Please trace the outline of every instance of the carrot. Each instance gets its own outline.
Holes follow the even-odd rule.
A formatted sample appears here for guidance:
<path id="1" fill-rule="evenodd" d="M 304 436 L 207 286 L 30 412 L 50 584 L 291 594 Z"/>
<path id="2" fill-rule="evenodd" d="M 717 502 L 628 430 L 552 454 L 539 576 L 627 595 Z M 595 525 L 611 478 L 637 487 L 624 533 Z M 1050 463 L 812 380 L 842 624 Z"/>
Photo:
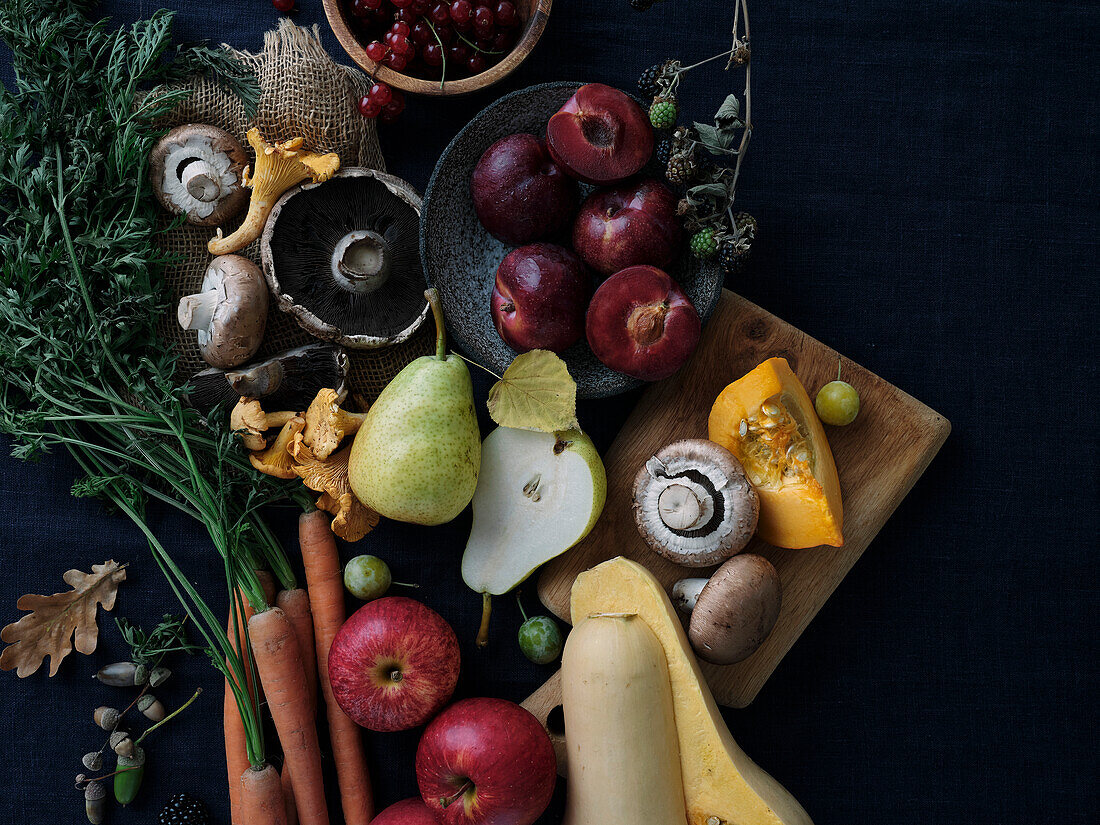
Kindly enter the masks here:
<path id="1" fill-rule="evenodd" d="M 309 704 L 309 693 L 301 654 L 292 624 L 280 608 L 274 607 L 254 615 L 248 622 L 248 631 L 259 676 L 267 698 L 267 702 L 284 754 L 285 762 L 295 780 L 294 787 L 299 819 L 302 825 L 329 825 L 320 760 L 320 751 L 314 717 Z M 280 781 L 279 786 L 280 808 L 283 800 Z"/>
<path id="2" fill-rule="evenodd" d="M 227 680 L 225 686 L 223 704 L 223 727 L 230 801 L 230 825 L 245 825 L 246 820 L 242 819 L 240 796 L 240 779 L 244 771 L 250 766 L 247 753 L 245 731 L 232 688 Z M 234 650 L 240 650 L 237 633 L 245 634 L 248 621 L 253 614 L 252 606 L 238 590 L 243 612 L 238 612 L 235 632 L 232 613 L 237 610 L 236 598 L 230 602 L 230 617 L 227 623 L 227 635 Z M 268 603 L 275 598 L 275 580 L 269 572 L 257 570 L 256 574 L 262 586 Z M 249 694 L 255 697 L 255 687 L 252 682 L 252 673 L 248 670 L 246 677 Z"/>
<path id="3" fill-rule="evenodd" d="M 309 693 L 311 714 L 315 719 L 316 711 L 317 669 L 314 648 L 314 634 L 313 621 L 308 594 L 305 590 L 299 588 L 288 591 L 281 591 L 276 598 L 276 604 L 286 615 L 293 627 L 302 656 Z M 288 825 L 295 825 L 298 821 L 292 778 L 290 768 L 284 765 L 281 778 L 286 807 Z"/>
<path id="4" fill-rule="evenodd" d="M 367 825 L 373 816 L 374 807 L 365 751 L 360 728 L 340 709 L 333 696 L 328 674 L 328 654 L 334 638 L 345 617 L 342 570 L 336 545 L 327 514 L 317 509 L 299 517 L 299 538 L 314 621 L 316 655 L 322 693 L 325 702 L 331 741 L 346 825 Z"/>
<path id="5" fill-rule="evenodd" d="M 248 825 L 287 825 L 278 771 L 268 763 L 261 769 L 247 768 L 238 781 L 242 821 Z"/>

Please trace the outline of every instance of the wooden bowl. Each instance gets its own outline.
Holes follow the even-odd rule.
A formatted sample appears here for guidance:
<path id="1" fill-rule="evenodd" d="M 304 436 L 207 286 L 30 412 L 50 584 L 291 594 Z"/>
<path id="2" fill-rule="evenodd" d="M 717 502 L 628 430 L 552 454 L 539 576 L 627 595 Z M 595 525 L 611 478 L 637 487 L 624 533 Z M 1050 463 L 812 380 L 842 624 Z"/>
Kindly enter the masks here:
<path id="1" fill-rule="evenodd" d="M 499 62 L 476 75 L 454 80 L 448 80 L 441 85 L 438 81 L 418 78 L 397 72 L 370 59 L 365 52 L 365 44 L 361 43 L 349 24 L 345 3 L 340 0 L 322 0 L 327 19 L 341 45 L 352 59 L 369 75 L 378 81 L 410 93 L 426 95 L 443 96 L 465 94 L 489 87 L 508 76 L 531 52 L 541 36 L 549 16 L 552 0 L 514 0 L 520 17 L 524 21 L 522 33 L 511 51 Z"/>
<path id="2" fill-rule="evenodd" d="M 469 183 L 474 167 L 488 147 L 503 136 L 522 132 L 544 136 L 548 119 L 578 90 L 579 82 L 555 82 L 533 86 L 507 94 L 481 111 L 458 133 L 441 155 L 423 198 L 420 231 L 420 253 L 427 282 L 440 291 L 448 333 L 455 346 L 483 366 L 500 376 L 518 354 L 505 343 L 496 330 L 489 307 L 498 265 L 511 248 L 487 233 L 475 214 Z M 560 354 L 576 382 L 579 398 L 608 397 L 636 388 L 644 382 L 610 369 L 597 359 L 583 338 Z M 705 324 L 714 311 L 723 289 L 722 271 L 714 259 L 700 262 L 688 252 L 686 238 L 679 257 L 667 270 L 688 295 Z M 654 161 L 643 172 L 658 178 L 664 169 Z M 548 240 L 570 246 L 569 237 Z M 595 187 L 581 185 L 582 195 L 588 195 Z"/>

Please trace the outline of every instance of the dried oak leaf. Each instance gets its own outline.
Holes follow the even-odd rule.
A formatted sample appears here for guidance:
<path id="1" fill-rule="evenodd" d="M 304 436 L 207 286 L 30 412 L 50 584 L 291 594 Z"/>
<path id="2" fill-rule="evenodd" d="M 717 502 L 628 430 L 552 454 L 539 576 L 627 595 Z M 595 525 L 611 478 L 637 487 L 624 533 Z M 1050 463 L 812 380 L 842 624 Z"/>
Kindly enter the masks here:
<path id="1" fill-rule="evenodd" d="M 51 657 L 49 676 L 55 675 L 62 660 L 72 651 L 74 636 L 76 650 L 84 655 L 95 651 L 98 639 L 96 620 L 97 606 L 101 605 L 106 612 L 113 608 L 120 583 L 126 579 L 125 566 L 111 560 L 93 566 L 91 575 L 72 568 L 62 578 L 73 590 L 48 596 L 29 594 L 20 597 L 16 605 L 18 609 L 31 612 L 0 630 L 0 640 L 9 644 L 0 655 L 0 670 L 16 669 L 18 677 L 23 678 L 37 671 L 47 655 Z"/>

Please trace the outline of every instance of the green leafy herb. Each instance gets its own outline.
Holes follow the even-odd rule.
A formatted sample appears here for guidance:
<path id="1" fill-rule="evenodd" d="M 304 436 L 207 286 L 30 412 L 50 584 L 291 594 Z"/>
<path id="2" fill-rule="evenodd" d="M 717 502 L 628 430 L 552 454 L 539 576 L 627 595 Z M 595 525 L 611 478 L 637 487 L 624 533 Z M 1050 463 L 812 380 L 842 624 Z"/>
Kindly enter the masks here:
<path id="1" fill-rule="evenodd" d="M 139 626 L 131 624 L 126 618 L 116 619 L 116 623 L 124 640 L 131 648 L 131 661 L 151 668 L 159 663 L 163 656 L 173 652 L 185 652 L 191 654 L 203 649 L 188 642 L 185 631 L 186 617 L 166 614 L 162 620 L 148 633 Z"/>
<path id="2" fill-rule="evenodd" d="M 31 461 L 59 446 L 66 449 L 85 474 L 72 491 L 101 497 L 140 528 L 155 559 L 205 643 L 212 662 L 229 677 L 244 719 L 250 759 L 263 759 L 263 738 L 258 709 L 242 686 L 251 664 L 246 643 L 237 654 L 226 633 L 222 618 L 214 614 L 146 522 L 146 503 L 152 499 L 172 506 L 202 522 L 225 565 L 227 586 L 261 608 L 266 604 L 255 567 L 269 565 L 285 588 L 295 582 L 282 548 L 256 511 L 262 505 L 286 496 L 288 487 L 256 474 L 237 450 L 222 414 L 205 420 L 186 406 L 174 381 L 175 355 L 155 333 L 166 306 L 162 274 L 168 259 L 157 240 L 161 217 L 148 184 L 147 157 L 160 133 L 154 123 L 189 94 L 189 89 L 164 85 L 198 66 L 247 87 L 243 69 L 226 75 L 226 60 L 205 47 L 171 48 L 171 12 L 158 11 L 149 19 L 118 30 L 85 17 L 92 4 L 70 0 L 6 0 L 0 4 L 0 36 L 11 50 L 17 88 L 0 93 L 0 370 L 0 430 L 13 438 L 13 456 Z"/>

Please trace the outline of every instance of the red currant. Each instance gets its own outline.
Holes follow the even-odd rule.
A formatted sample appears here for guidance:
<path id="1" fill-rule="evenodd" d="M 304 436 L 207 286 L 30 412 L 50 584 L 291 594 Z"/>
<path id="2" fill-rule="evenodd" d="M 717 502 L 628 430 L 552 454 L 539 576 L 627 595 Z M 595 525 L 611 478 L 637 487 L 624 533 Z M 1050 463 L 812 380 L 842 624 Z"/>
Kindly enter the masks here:
<path id="1" fill-rule="evenodd" d="M 495 13 L 495 17 L 497 24 L 503 27 L 514 27 L 518 22 L 517 12 L 514 4 L 508 0 L 503 0 L 496 6 Z"/>
<path id="2" fill-rule="evenodd" d="M 451 43 L 454 38 L 454 31 L 448 26 L 444 25 L 436 26 L 436 32 L 441 42 L 445 45 Z"/>
<path id="3" fill-rule="evenodd" d="M 437 43 L 433 42 L 424 46 L 421 50 L 421 57 L 425 64 L 429 66 L 440 66 L 443 61 L 443 48 Z"/>
<path id="4" fill-rule="evenodd" d="M 412 43 L 406 37 L 399 35 L 395 35 L 391 44 L 391 48 L 395 54 L 400 56 L 409 57 L 414 50 Z"/>
<path id="5" fill-rule="evenodd" d="M 396 117 L 404 111 L 405 107 L 405 99 L 403 93 L 398 90 L 393 90 L 393 96 L 389 103 L 383 107 L 383 115 L 388 115 L 391 119 Z"/>
<path id="6" fill-rule="evenodd" d="M 381 62 L 388 52 L 387 46 L 378 41 L 374 41 L 367 45 L 365 50 L 369 59 L 375 62 Z"/>
<path id="7" fill-rule="evenodd" d="M 413 0 L 412 4 L 409 7 L 413 12 L 419 16 L 423 16 L 428 13 L 430 6 L 430 0 Z"/>
<path id="8" fill-rule="evenodd" d="M 456 64 L 464 65 L 470 54 L 469 48 L 460 41 L 449 46 L 447 52 L 448 59 Z"/>
<path id="9" fill-rule="evenodd" d="M 417 15 L 408 8 L 396 10 L 393 16 L 394 21 L 409 25 L 413 24 L 417 20 Z"/>
<path id="10" fill-rule="evenodd" d="M 377 3 L 380 4 L 381 0 L 352 0 L 351 9 L 353 16 L 360 18 L 365 18 L 370 16 L 375 6 L 371 4 Z"/>
<path id="11" fill-rule="evenodd" d="M 395 34 L 407 38 L 411 31 L 411 27 L 407 22 L 397 21 L 392 26 L 390 30 Z"/>
<path id="12" fill-rule="evenodd" d="M 405 69 L 408 63 L 408 58 L 407 56 L 394 53 L 390 53 L 385 60 L 386 65 L 387 65 L 394 70 L 400 72 Z"/>
<path id="13" fill-rule="evenodd" d="M 382 109 L 381 105 L 373 101 L 366 94 L 358 100 L 358 109 L 363 117 L 373 118 L 378 116 Z"/>
<path id="14" fill-rule="evenodd" d="M 275 9 L 283 13 L 287 13 L 293 10 L 295 5 L 295 0 L 272 0 L 272 4 Z"/>
<path id="15" fill-rule="evenodd" d="M 514 44 L 514 33 L 510 30 L 499 31 L 493 38 L 490 47 L 493 51 L 502 52 L 506 52 L 510 50 Z"/>
<path id="16" fill-rule="evenodd" d="M 439 24 L 447 23 L 450 19 L 449 9 L 446 3 L 441 2 L 434 5 L 430 10 L 429 15 L 432 21 Z"/>
<path id="17" fill-rule="evenodd" d="M 402 9 L 406 8 L 410 6 L 413 0 L 388 0 L 394 7 L 398 9 Z"/>
<path id="18" fill-rule="evenodd" d="M 369 91 L 369 97 L 370 101 L 376 103 L 380 106 L 385 106 L 392 98 L 392 92 L 391 87 L 383 83 L 376 82 L 371 87 Z"/>
<path id="19" fill-rule="evenodd" d="M 486 62 L 481 54 L 475 53 L 469 57 L 466 63 L 467 68 L 471 74 L 477 74 L 485 70 L 486 66 Z"/>
<path id="20" fill-rule="evenodd" d="M 495 27 L 495 19 L 492 11 L 487 7 L 482 6 L 477 9 L 474 16 L 474 28 L 479 37 L 489 37 L 493 34 Z"/>
<path id="21" fill-rule="evenodd" d="M 409 36 L 412 41 L 420 46 L 434 41 L 434 37 L 428 23 L 423 20 L 419 20 L 413 25 Z"/>
<path id="22" fill-rule="evenodd" d="M 473 7 L 470 0 L 454 0 L 450 7 L 450 16 L 453 21 L 457 23 L 465 23 L 471 21 L 473 14 Z"/>

